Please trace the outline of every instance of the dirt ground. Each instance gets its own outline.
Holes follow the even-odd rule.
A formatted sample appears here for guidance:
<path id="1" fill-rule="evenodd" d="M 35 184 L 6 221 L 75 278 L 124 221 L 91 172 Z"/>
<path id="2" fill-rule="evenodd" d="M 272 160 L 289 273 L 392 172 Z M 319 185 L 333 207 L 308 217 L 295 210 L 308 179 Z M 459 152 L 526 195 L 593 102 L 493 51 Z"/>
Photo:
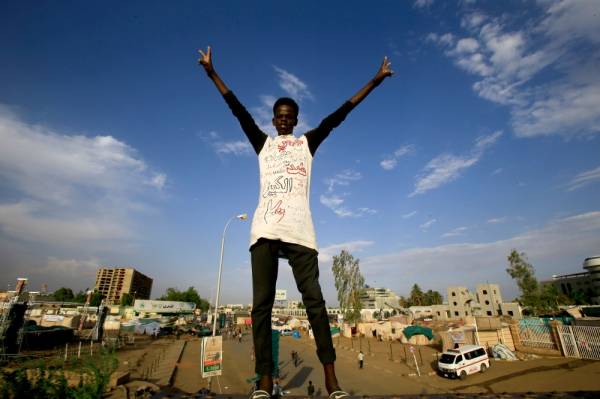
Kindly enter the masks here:
<path id="1" fill-rule="evenodd" d="M 423 348 L 417 352 L 420 376 L 418 375 L 411 355 L 405 356 L 400 347 L 392 347 L 391 360 L 388 346 L 376 346 L 383 343 L 361 341 L 360 348 L 366 353 L 364 369 L 358 369 L 357 355 L 359 348 L 356 342 L 334 339 L 337 353 L 336 371 L 342 387 L 354 396 L 392 395 L 487 394 L 511 393 L 597 391 L 600 398 L 600 361 L 565 358 L 546 358 L 538 357 L 527 360 L 513 362 L 492 360 L 490 369 L 486 373 L 470 375 L 465 381 L 443 378 L 435 373 L 436 355 L 432 348 Z M 280 339 L 280 367 L 281 383 L 286 395 L 305 396 L 309 379 L 315 384 L 317 396 L 326 395 L 321 366 L 315 353 L 314 342 L 304 337 L 299 339 L 285 336 Z M 224 368 L 222 376 L 212 379 L 212 391 L 224 395 L 247 395 L 253 386 L 246 380 L 254 376 L 254 363 L 251 357 L 251 334 L 246 334 L 240 344 L 237 340 L 224 340 Z M 208 381 L 200 377 L 200 339 L 191 337 L 185 346 L 172 381 L 172 391 L 184 394 L 194 394 L 204 387 L 208 387 Z M 119 353 L 121 368 L 125 362 L 132 373 L 132 379 L 144 378 L 144 364 L 149 362 L 157 355 L 145 352 L 152 346 L 140 344 L 137 348 Z M 290 353 L 295 349 L 300 355 L 301 360 L 297 367 L 292 364 Z M 165 337 L 160 344 L 151 347 L 168 346 L 171 341 Z"/>

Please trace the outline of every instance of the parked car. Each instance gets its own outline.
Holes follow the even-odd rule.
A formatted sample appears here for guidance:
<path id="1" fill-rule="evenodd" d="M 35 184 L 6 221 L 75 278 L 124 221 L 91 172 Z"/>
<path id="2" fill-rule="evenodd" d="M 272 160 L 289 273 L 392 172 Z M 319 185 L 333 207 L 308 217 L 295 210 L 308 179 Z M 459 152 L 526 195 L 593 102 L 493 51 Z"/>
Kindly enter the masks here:
<path id="1" fill-rule="evenodd" d="M 468 375 L 479 372 L 485 372 L 490 366 L 490 362 L 485 348 L 479 345 L 465 345 L 456 349 L 451 349 L 444 352 L 438 360 L 438 369 L 439 373 L 446 377 L 453 378 L 459 377 L 463 381 Z"/>
<path id="2" fill-rule="evenodd" d="M 288 327 L 285 327 L 280 330 L 280 335 L 285 336 L 289 336 L 293 335 L 294 330 Z"/>

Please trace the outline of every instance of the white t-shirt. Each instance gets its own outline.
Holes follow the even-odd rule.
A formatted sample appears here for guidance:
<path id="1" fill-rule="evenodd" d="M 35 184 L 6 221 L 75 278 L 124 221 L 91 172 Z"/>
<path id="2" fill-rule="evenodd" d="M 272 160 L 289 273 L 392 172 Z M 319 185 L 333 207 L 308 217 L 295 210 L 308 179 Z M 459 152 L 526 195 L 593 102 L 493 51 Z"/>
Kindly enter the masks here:
<path id="1" fill-rule="evenodd" d="M 253 218 L 250 239 L 250 247 L 260 238 L 264 238 L 302 245 L 317 250 L 316 238 L 309 204 L 312 158 L 305 135 L 298 138 L 292 135 L 283 135 L 273 138 L 268 136 L 258 156 L 260 173 L 260 188 L 258 205 Z"/>

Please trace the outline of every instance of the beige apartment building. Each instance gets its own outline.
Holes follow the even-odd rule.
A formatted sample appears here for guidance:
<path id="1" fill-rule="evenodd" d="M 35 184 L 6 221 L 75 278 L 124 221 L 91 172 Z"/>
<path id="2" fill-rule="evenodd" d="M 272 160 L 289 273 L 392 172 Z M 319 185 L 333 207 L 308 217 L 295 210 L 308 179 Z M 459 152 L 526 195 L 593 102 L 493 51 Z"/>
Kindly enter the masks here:
<path id="1" fill-rule="evenodd" d="M 480 307 L 474 295 L 464 286 L 451 286 L 447 288 L 447 295 L 448 305 L 450 313 L 450 317 L 455 318 L 467 316 L 471 316 L 478 311 Z"/>
<path id="2" fill-rule="evenodd" d="M 480 308 L 480 314 L 483 316 L 497 316 L 502 315 L 501 304 L 503 303 L 499 285 L 495 284 L 479 284 L 476 288 L 476 293 L 478 301 Z"/>
<path id="3" fill-rule="evenodd" d="M 101 293 L 106 297 L 107 304 L 119 304 L 124 293 L 133 295 L 135 299 L 150 299 L 153 280 L 140 272 L 132 268 L 99 268 L 96 277 L 95 290 Z"/>

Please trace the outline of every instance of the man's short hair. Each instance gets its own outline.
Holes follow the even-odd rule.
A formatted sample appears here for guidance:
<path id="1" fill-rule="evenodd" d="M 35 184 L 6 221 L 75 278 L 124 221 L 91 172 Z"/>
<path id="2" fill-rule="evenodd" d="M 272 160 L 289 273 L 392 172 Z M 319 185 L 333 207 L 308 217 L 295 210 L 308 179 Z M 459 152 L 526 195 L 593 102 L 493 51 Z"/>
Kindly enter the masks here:
<path id="1" fill-rule="evenodd" d="M 273 113 L 275 116 L 276 110 L 279 106 L 286 105 L 291 106 L 294 111 L 297 118 L 299 111 L 299 107 L 297 103 L 292 99 L 288 97 L 282 97 L 277 100 L 276 101 L 273 106 Z"/>

